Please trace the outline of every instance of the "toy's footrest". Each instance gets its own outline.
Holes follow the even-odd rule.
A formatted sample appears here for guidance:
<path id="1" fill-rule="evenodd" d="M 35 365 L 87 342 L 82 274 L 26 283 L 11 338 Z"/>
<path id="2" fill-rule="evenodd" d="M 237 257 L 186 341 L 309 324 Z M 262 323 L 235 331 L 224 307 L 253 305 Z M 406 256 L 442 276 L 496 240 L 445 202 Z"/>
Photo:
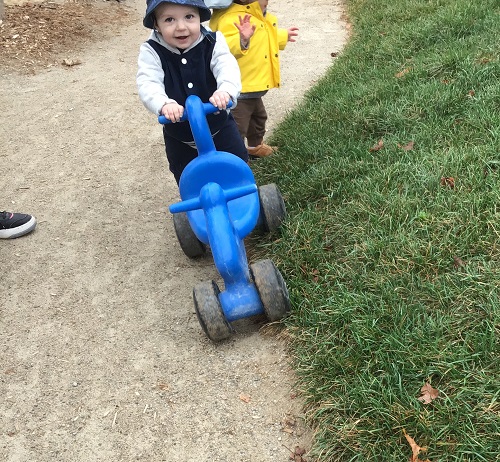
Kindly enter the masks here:
<path id="1" fill-rule="evenodd" d="M 210 182 L 218 183 L 223 190 L 227 190 L 255 183 L 253 174 L 249 166 L 241 159 L 235 155 L 224 152 L 217 151 L 213 154 L 199 156 L 188 164 L 182 174 L 179 185 L 180 194 L 182 201 L 198 197 L 203 186 Z M 259 218 L 260 208 L 258 192 L 248 195 L 228 202 L 229 214 L 239 237 L 243 238 L 253 230 Z M 194 232 L 200 241 L 209 244 L 205 216 L 203 210 L 186 212 Z"/>

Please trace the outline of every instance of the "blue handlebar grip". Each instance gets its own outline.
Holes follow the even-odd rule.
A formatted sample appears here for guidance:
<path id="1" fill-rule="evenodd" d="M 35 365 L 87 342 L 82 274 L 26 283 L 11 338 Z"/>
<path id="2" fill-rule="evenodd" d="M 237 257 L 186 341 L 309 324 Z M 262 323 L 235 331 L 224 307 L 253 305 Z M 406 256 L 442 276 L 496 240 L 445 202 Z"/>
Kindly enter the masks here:
<path id="1" fill-rule="evenodd" d="M 172 213 L 177 213 L 191 211 L 196 210 L 200 208 L 202 208 L 201 203 L 199 197 L 195 197 L 195 198 L 190 199 L 170 205 L 169 210 Z"/>
<path id="2" fill-rule="evenodd" d="M 229 189 L 224 191 L 224 194 L 226 202 L 257 192 L 258 192 L 258 188 L 256 184 L 251 184 Z"/>
<path id="3" fill-rule="evenodd" d="M 211 104 L 210 102 L 206 103 L 203 103 L 203 108 L 205 115 L 211 114 L 216 112 L 220 110 L 219 109 Z M 172 122 L 163 115 L 159 115 L 161 116 L 158 116 L 158 122 L 161 124 L 168 124 Z M 188 119 L 188 115 L 186 110 L 185 109 L 182 118 L 181 116 L 181 121 L 184 121 Z M 233 105 L 233 104 L 232 100 L 230 100 L 227 105 L 227 109 L 230 109 Z"/>
<path id="4" fill-rule="evenodd" d="M 158 118 L 158 122 L 161 124 L 166 124 L 171 123 L 169 119 L 167 119 L 164 115 L 160 115 Z"/>

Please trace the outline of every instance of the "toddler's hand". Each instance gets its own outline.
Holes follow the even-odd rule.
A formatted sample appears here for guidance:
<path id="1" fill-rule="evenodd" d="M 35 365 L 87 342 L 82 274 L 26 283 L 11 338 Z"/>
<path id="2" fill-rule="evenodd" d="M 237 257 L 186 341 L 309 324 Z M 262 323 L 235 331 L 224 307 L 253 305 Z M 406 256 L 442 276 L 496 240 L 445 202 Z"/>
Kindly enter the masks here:
<path id="1" fill-rule="evenodd" d="M 240 39 L 242 43 L 246 48 L 250 39 L 253 35 L 256 29 L 256 26 L 251 24 L 250 20 L 252 15 L 246 14 L 243 18 L 239 15 L 239 24 L 234 22 L 234 24 L 238 30 L 240 35 Z"/>
<path id="2" fill-rule="evenodd" d="M 182 116 L 184 111 L 184 107 L 180 105 L 175 102 L 170 102 L 172 103 L 167 103 L 163 106 L 161 110 L 161 114 L 163 115 L 173 123 L 180 122 Z"/>
<path id="3" fill-rule="evenodd" d="M 297 31 L 299 30 L 298 27 L 293 26 L 287 29 L 288 33 L 288 40 L 289 42 L 293 42 L 297 41 L 293 38 L 299 35 Z"/>
<path id="4" fill-rule="evenodd" d="M 211 103 L 220 110 L 226 109 L 227 105 L 230 100 L 230 94 L 225 91 L 216 90 L 213 94 L 209 99 L 210 103 Z"/>

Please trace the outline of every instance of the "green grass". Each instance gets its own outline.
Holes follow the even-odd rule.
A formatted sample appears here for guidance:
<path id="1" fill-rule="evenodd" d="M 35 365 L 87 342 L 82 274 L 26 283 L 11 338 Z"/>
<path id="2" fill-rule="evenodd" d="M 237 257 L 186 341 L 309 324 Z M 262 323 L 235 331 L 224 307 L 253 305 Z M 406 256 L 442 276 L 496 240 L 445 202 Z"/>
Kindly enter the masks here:
<path id="1" fill-rule="evenodd" d="M 429 449 L 419 457 L 433 461 L 500 461 L 500 54 L 500 3 L 496 0 L 347 0 L 346 9 L 354 28 L 351 40 L 332 68 L 276 130 L 270 142 L 280 147 L 278 154 L 259 162 L 255 168 L 258 184 L 278 182 L 290 214 L 280 233 L 255 243 L 257 252 L 271 256 L 283 273 L 291 294 L 293 312 L 287 323 L 299 389 L 305 398 L 308 421 L 316 429 L 314 446 L 308 457 L 321 461 L 407 461 L 412 453 L 402 430 Z M 418 400 L 421 386 L 428 381 L 441 395 L 427 406 Z M 441 177 L 454 177 L 454 188 L 442 184 Z M 377 151 L 369 151 L 382 139 L 385 147 Z M 412 140 L 414 149 L 403 150 Z"/>

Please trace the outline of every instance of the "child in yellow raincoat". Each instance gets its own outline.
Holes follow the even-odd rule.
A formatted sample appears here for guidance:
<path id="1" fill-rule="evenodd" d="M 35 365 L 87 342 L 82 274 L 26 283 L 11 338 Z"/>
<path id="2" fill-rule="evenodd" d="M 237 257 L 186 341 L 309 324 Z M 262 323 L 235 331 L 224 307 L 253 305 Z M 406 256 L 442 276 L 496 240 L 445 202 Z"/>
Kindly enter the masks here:
<path id="1" fill-rule="evenodd" d="M 242 90 L 238 98 L 238 105 L 231 111 L 237 123 L 240 134 L 247 144 L 250 156 L 257 157 L 265 157 L 271 155 L 274 149 L 263 142 L 266 128 L 267 114 L 262 98 L 271 88 L 280 88 L 280 73 L 279 52 L 284 49 L 288 42 L 294 42 L 298 32 L 298 27 L 278 28 L 276 16 L 267 11 L 268 0 L 234 0 L 232 5 L 223 9 L 214 9 L 209 25 L 212 30 L 222 32 L 225 37 L 231 52 L 237 59 L 241 74 Z"/>

